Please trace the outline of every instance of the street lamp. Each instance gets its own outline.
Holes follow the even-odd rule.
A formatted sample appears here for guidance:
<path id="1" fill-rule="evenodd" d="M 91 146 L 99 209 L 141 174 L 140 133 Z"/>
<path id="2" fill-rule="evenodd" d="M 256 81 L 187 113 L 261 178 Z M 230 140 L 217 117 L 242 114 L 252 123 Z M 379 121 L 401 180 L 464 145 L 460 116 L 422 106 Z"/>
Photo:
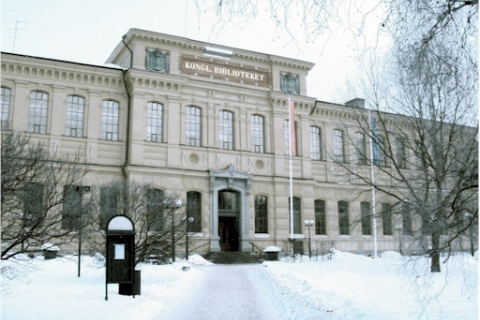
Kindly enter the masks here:
<path id="1" fill-rule="evenodd" d="M 172 215 L 171 218 L 171 254 L 172 262 L 175 262 L 175 228 L 174 211 L 175 209 L 179 209 L 182 205 L 182 201 L 178 199 L 177 199 L 173 201 L 170 199 L 165 199 L 164 201 L 164 205 L 171 210 Z"/>
<path id="2" fill-rule="evenodd" d="M 188 227 L 188 223 L 193 223 L 195 219 L 192 217 L 188 217 L 186 220 L 186 259 L 188 262 L 189 252 L 189 242 Z"/>
<path id="3" fill-rule="evenodd" d="M 402 225 L 396 225 L 395 228 L 398 232 L 399 234 L 399 253 L 402 254 L 402 231 L 403 229 Z"/>
<path id="4" fill-rule="evenodd" d="M 311 240 L 310 231 L 310 227 L 314 225 L 314 221 L 312 220 L 304 220 L 304 225 L 307 226 L 308 230 L 308 242 L 309 258 L 311 258 Z"/>

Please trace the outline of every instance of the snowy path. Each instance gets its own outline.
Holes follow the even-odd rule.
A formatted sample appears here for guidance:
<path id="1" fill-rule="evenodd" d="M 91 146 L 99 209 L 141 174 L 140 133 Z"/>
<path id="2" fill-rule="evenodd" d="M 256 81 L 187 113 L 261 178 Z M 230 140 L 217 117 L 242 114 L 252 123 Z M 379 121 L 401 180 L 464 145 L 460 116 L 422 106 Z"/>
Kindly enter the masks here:
<path id="1" fill-rule="evenodd" d="M 289 316 L 282 298 L 278 291 L 274 289 L 275 285 L 267 280 L 262 272 L 262 265 L 216 265 L 210 266 L 196 267 L 201 274 L 199 280 L 181 304 L 182 307 L 160 316 L 164 319 L 190 319 L 201 320 L 206 319 L 213 320 L 217 319 L 242 320 L 253 319 L 257 320 L 286 319 L 295 319 L 295 316 Z"/>

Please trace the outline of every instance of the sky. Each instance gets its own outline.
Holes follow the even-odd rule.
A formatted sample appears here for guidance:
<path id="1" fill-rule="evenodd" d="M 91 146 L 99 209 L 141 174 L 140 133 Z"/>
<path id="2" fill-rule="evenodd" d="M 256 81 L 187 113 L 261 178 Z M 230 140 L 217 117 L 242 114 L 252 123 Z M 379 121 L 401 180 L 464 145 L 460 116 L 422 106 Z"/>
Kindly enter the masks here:
<path id="1" fill-rule="evenodd" d="M 98 65 L 104 64 L 110 54 L 130 28 L 141 29 L 184 37 L 195 40 L 297 59 L 316 63 L 307 78 L 307 95 L 323 101 L 343 103 L 345 98 L 338 94 L 338 89 L 344 86 L 347 79 L 355 77 L 359 63 L 355 41 L 344 33 L 338 32 L 330 36 L 317 39 L 314 44 L 305 42 L 302 29 L 294 29 L 298 37 L 298 45 L 294 44 L 285 32 L 279 34 L 264 8 L 258 8 L 259 16 L 249 23 L 226 24 L 220 30 L 217 17 L 212 11 L 204 10 L 198 11 L 193 0 L 100 0 L 2 0 L 2 38 L 1 51 L 6 52 Z M 215 25 L 217 31 L 212 32 Z"/>

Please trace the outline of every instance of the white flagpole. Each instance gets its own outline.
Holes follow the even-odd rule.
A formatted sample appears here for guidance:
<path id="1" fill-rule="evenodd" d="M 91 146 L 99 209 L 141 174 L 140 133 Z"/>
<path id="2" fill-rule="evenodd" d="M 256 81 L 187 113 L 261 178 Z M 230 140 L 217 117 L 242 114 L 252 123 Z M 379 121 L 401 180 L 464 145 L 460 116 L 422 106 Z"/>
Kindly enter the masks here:
<path id="1" fill-rule="evenodd" d="M 290 198 L 290 238 L 293 239 L 294 232 L 293 207 L 293 188 L 292 167 L 292 137 L 293 113 L 293 109 L 291 105 L 290 96 L 288 96 L 289 119 L 289 164 Z"/>
<path id="2" fill-rule="evenodd" d="M 375 184 L 374 163 L 373 140 L 373 129 L 371 126 L 371 119 L 370 110 L 368 110 L 368 118 L 370 133 L 370 149 L 371 169 L 371 173 L 372 189 L 371 193 L 372 199 L 372 215 L 373 225 L 374 247 L 374 258 L 377 258 L 377 238 L 376 215 L 376 205 Z"/>

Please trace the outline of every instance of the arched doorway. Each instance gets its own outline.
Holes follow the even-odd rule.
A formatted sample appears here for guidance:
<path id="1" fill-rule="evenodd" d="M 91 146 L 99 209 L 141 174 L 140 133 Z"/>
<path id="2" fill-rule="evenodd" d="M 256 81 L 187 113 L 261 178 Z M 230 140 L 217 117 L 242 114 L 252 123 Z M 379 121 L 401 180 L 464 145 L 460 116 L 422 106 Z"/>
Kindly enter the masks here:
<path id="1" fill-rule="evenodd" d="M 238 251 L 239 247 L 239 224 L 240 202 L 239 193 L 233 190 L 220 190 L 218 193 L 218 227 L 219 243 L 221 251 Z"/>

